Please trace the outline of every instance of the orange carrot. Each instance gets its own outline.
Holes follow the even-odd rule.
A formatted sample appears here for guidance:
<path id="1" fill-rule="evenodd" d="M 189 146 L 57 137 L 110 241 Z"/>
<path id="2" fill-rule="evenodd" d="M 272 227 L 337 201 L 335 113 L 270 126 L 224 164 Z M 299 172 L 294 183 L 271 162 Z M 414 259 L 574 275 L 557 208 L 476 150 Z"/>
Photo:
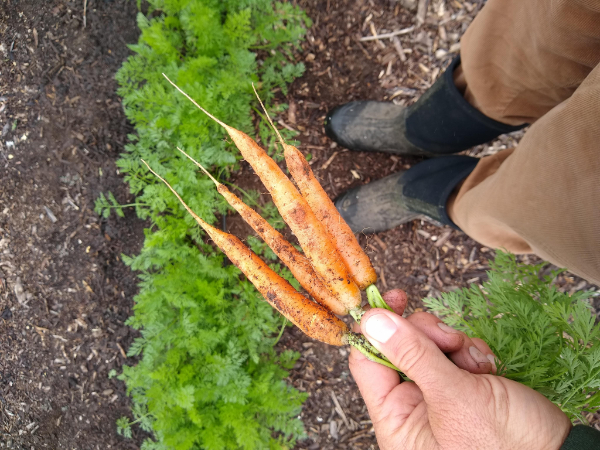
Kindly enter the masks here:
<path id="1" fill-rule="evenodd" d="M 199 163 L 178 147 L 178 150 L 198 166 L 217 186 L 217 190 L 267 244 L 288 268 L 302 286 L 317 302 L 336 314 L 344 315 L 348 313 L 347 309 L 342 305 L 326 286 L 319 275 L 314 271 L 307 258 L 303 255 L 263 218 L 234 194 L 225 186 L 219 182 Z"/>
<path id="2" fill-rule="evenodd" d="M 150 168 L 146 162 L 142 160 L 149 170 L 168 186 L 187 210 L 233 263 L 243 272 L 265 299 L 270 304 L 305 333 L 312 338 L 332 345 L 341 346 L 348 343 L 349 330 L 345 323 L 336 317 L 333 313 L 322 306 L 313 302 L 297 291 L 285 280 L 276 273 L 253 252 L 236 237 L 211 226 L 194 213 L 170 185 Z"/>
<path id="3" fill-rule="evenodd" d="M 253 168 L 271 194 L 274 203 L 283 218 L 296 236 L 306 256 L 315 270 L 323 279 L 325 283 L 344 306 L 351 312 L 360 308 L 361 298 L 360 291 L 350 274 L 340 255 L 323 225 L 319 221 L 304 198 L 275 162 L 254 140 L 244 133 L 225 124 L 217 119 L 205 110 L 173 83 L 163 74 L 168 81 L 207 115 L 224 127 L 246 160 Z"/>
<path id="4" fill-rule="evenodd" d="M 296 147 L 286 144 L 278 130 L 274 125 L 256 90 L 253 89 L 272 127 L 275 131 L 283 148 L 287 166 L 299 189 L 318 219 L 324 224 L 353 279 L 362 291 L 377 281 L 377 275 L 368 257 L 361 247 L 353 232 L 341 216 L 335 206 L 314 175 L 310 166 L 303 155 Z"/>
<path id="5" fill-rule="evenodd" d="M 361 247 L 353 232 L 341 216 L 335 206 L 314 175 L 310 166 L 303 155 L 296 147 L 282 143 L 287 166 L 294 180 L 313 211 L 332 237 L 336 247 L 358 287 L 363 290 L 377 281 L 377 275 L 367 255 Z"/>

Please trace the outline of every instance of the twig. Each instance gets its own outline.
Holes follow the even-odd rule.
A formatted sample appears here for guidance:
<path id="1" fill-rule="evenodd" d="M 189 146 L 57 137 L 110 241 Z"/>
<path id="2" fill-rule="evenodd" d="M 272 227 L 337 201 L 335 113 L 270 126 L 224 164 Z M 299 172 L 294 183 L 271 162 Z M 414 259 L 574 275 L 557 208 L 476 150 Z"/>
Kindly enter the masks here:
<path id="1" fill-rule="evenodd" d="M 323 170 L 327 169 L 331 163 L 337 155 L 339 152 L 337 151 L 335 152 L 334 152 L 332 156 L 321 166 L 322 171 Z"/>
<path id="2" fill-rule="evenodd" d="M 381 48 L 386 48 L 385 44 L 379 40 L 379 36 L 378 35 L 375 27 L 372 21 L 371 23 L 370 21 L 369 25 L 371 32 L 376 41 L 376 44 Z"/>
<path id="3" fill-rule="evenodd" d="M 360 42 L 360 40 L 355 37 L 353 39 L 359 48 L 363 53 L 368 60 L 371 60 L 371 56 L 370 55 L 362 45 Z"/>
<path id="4" fill-rule="evenodd" d="M 427 13 L 428 6 L 429 2 L 429 0 L 419 0 L 417 11 L 416 19 L 417 21 L 417 26 L 420 26 L 424 24 Z"/>
<path id="5" fill-rule="evenodd" d="M 282 120 L 280 119 L 276 121 L 285 128 L 293 132 L 295 132 L 297 133 L 298 131 L 287 124 Z"/>
<path id="6" fill-rule="evenodd" d="M 87 5 L 87 1 L 89 0 L 84 0 L 83 20 L 83 27 L 86 28 L 86 19 Z"/>
<path id="7" fill-rule="evenodd" d="M 335 391 L 330 391 L 331 397 L 334 403 L 336 412 L 339 414 L 347 428 L 351 431 L 354 431 L 354 426 L 349 421 L 338 400 L 334 392 Z"/>
<path id="8" fill-rule="evenodd" d="M 395 36 L 403 35 L 408 34 L 414 30 L 416 26 L 412 26 L 407 28 L 395 31 L 388 33 L 378 35 L 362 37 L 360 40 L 361 42 L 368 41 L 385 39 L 389 39 L 394 37 Z"/>
<path id="9" fill-rule="evenodd" d="M 398 54 L 400 59 L 402 62 L 406 62 L 407 58 L 405 54 L 399 39 L 395 36 L 392 38 L 392 42 Z"/>

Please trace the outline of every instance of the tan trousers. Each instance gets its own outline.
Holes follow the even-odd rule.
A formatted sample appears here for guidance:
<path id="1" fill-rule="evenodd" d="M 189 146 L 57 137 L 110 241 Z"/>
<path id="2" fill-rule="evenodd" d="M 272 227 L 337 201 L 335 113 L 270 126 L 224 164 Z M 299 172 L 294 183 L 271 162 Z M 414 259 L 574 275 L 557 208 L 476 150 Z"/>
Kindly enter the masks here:
<path id="1" fill-rule="evenodd" d="M 489 247 L 506 249 L 515 253 L 533 253 L 600 286 L 600 0 L 488 0 L 461 40 L 461 65 L 455 74 L 455 82 L 470 103 L 491 118 L 507 124 L 533 123 L 517 147 L 483 158 L 449 200 L 448 209 L 451 219 L 472 238 Z"/>

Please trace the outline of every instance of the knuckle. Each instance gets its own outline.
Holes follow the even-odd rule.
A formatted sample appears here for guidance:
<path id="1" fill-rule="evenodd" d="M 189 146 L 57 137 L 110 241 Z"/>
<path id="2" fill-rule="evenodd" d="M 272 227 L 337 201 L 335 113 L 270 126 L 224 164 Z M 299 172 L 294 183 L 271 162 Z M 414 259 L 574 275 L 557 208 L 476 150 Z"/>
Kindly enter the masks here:
<path id="1" fill-rule="evenodd" d="M 397 364 L 400 369 L 408 372 L 419 364 L 420 361 L 425 357 L 427 350 L 427 344 L 419 337 L 414 337 L 414 336 L 408 339 L 401 339 L 396 342 L 394 350 L 394 353 L 397 357 Z"/>

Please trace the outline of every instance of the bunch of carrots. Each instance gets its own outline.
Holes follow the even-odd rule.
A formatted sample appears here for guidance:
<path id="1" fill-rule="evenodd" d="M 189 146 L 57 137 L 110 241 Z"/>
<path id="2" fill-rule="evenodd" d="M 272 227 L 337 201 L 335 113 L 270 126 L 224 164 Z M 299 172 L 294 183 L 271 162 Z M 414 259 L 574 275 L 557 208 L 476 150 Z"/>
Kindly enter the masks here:
<path id="1" fill-rule="evenodd" d="M 168 81 L 208 116 L 224 127 L 244 158 L 252 167 L 270 193 L 275 206 L 298 240 L 304 254 L 300 252 L 264 219 L 212 176 L 202 165 L 194 160 L 182 150 L 178 149 L 212 179 L 218 191 L 276 254 L 315 301 L 309 299 L 290 285 L 236 237 L 210 225 L 195 214 L 172 187 L 143 161 L 151 172 L 163 181 L 215 243 L 246 276 L 263 296 L 265 300 L 310 337 L 329 344 L 340 346 L 349 344 L 357 348 L 370 359 L 398 370 L 361 335 L 351 332 L 345 323 L 335 315 L 351 314 L 358 323 L 364 312 L 361 306 L 361 290 L 366 290 L 371 307 L 391 309 L 384 301 L 375 285 L 377 275 L 368 257 L 314 175 L 302 153 L 295 147 L 285 143 L 260 100 L 261 105 L 283 148 L 286 164 L 295 184 L 287 177 L 273 159 L 248 135 L 220 121 L 205 110 L 163 74 Z"/>

